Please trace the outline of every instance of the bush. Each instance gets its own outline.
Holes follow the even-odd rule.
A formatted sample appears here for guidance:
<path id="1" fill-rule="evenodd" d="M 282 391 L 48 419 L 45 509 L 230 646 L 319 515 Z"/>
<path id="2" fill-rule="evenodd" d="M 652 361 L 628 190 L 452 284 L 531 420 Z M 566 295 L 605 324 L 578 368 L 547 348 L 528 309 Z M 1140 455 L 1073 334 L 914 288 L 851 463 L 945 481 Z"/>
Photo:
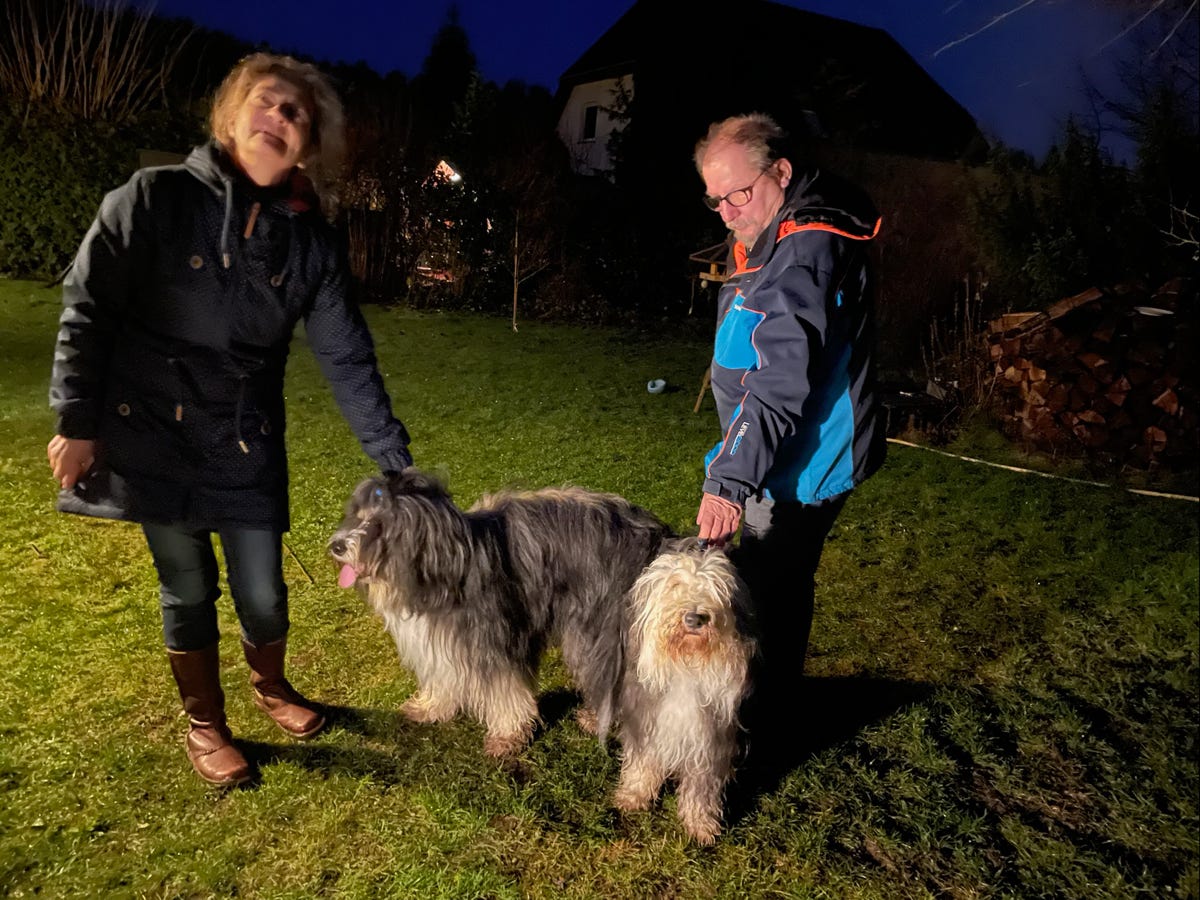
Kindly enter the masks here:
<path id="1" fill-rule="evenodd" d="M 0 143 L 8 149 L 0 157 L 0 252 L 0 276 L 52 277 L 71 261 L 105 193 L 127 180 L 137 167 L 139 149 L 150 147 L 182 151 L 200 138 L 197 116 L 157 114 L 119 128 L 102 122 L 87 122 L 70 115 L 34 108 L 27 111 L 5 104 L 0 106 Z"/>

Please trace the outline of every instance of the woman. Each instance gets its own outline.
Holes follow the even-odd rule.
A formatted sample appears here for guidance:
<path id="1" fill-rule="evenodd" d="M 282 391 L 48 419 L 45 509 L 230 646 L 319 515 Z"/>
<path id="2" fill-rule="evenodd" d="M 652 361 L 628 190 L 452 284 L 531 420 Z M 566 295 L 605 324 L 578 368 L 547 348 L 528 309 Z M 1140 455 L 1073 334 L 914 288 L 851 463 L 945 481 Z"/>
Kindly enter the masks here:
<path id="1" fill-rule="evenodd" d="M 139 170 L 127 184 L 107 195 L 66 280 L 50 393 L 59 424 L 47 450 L 63 510 L 140 522 L 159 575 L 164 637 L 171 666 L 190 725 L 186 740 L 189 759 L 202 779 L 220 785 L 244 783 L 251 773 L 226 724 L 219 676 L 217 616 L 218 573 L 210 535 L 221 538 L 256 704 L 292 737 L 309 738 L 325 726 L 324 716 L 283 677 L 288 615 L 282 568 L 282 534 L 289 527 L 282 382 L 293 328 L 299 319 L 343 414 L 369 456 L 386 472 L 411 465 L 406 430 L 392 414 L 365 322 L 348 300 L 348 265 L 319 209 L 314 185 L 335 174 L 344 147 L 342 109 L 329 83 L 314 67 L 286 57 L 255 53 L 237 65 L 219 88 L 211 115 L 211 142 L 194 150 L 183 165 Z"/>

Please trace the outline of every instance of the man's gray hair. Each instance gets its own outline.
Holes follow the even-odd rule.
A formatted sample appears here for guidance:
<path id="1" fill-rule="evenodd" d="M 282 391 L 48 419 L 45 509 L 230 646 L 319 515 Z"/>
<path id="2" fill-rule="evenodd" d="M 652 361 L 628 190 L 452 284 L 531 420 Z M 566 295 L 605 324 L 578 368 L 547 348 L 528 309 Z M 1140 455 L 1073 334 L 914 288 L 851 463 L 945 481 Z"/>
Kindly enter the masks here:
<path id="1" fill-rule="evenodd" d="M 777 149 L 786 135 L 783 129 L 767 114 L 757 112 L 732 117 L 713 123 L 705 136 L 695 145 L 694 160 L 697 171 L 702 175 L 702 168 L 705 157 L 713 145 L 733 144 L 742 146 L 746 149 L 757 168 L 764 169 L 778 157 Z"/>

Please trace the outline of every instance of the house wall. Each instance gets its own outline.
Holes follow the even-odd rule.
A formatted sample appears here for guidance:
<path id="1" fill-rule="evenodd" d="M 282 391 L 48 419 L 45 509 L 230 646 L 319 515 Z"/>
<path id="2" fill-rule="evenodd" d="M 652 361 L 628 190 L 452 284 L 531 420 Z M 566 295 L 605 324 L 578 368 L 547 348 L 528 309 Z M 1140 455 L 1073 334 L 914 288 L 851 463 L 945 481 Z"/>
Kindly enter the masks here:
<path id="1" fill-rule="evenodd" d="M 558 135 L 567 148 L 575 171 L 584 174 L 603 174 L 612 169 L 607 146 L 609 135 L 619 128 L 604 109 L 612 105 L 619 83 L 623 80 L 625 88 L 631 96 L 633 87 L 631 75 L 621 79 L 611 78 L 581 84 L 573 87 L 564 105 L 557 127 Z M 595 136 L 585 140 L 584 133 L 586 111 L 589 106 L 597 106 Z"/>

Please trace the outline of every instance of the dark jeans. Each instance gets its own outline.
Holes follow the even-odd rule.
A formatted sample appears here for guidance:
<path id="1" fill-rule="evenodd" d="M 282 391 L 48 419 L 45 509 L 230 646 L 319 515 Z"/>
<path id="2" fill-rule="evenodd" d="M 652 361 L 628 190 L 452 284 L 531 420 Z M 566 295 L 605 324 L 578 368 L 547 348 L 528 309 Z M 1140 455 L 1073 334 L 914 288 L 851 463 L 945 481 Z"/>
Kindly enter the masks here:
<path id="1" fill-rule="evenodd" d="M 215 602 L 221 594 L 211 532 L 207 530 L 194 531 L 172 526 L 145 524 L 143 528 L 159 577 L 164 640 L 168 648 L 174 650 L 197 650 L 216 642 L 219 637 Z M 234 607 L 245 639 L 258 647 L 286 636 L 289 627 L 287 589 L 282 576 L 282 534 L 272 530 L 230 528 L 219 530 Z"/>
<path id="2" fill-rule="evenodd" d="M 802 675 L 814 610 L 815 576 L 826 538 L 847 499 L 843 495 L 815 505 L 752 498 L 746 505 L 742 537 L 735 558 L 739 571 L 750 590 L 759 644 L 760 671 L 756 679 L 765 691 L 785 689 Z"/>

